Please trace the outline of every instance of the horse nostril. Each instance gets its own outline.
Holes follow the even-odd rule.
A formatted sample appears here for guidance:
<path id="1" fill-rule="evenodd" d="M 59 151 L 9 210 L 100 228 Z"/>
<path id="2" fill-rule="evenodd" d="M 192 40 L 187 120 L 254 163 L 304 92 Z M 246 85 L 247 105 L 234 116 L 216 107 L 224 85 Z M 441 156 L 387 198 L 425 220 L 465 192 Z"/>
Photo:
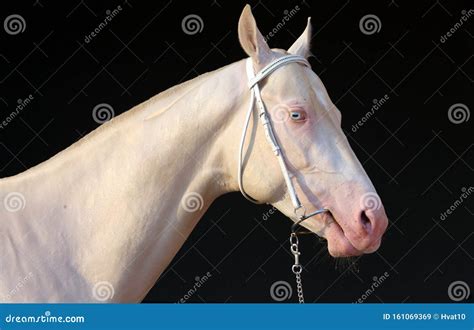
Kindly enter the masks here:
<path id="1" fill-rule="evenodd" d="M 362 225 L 368 234 L 369 233 L 370 233 L 372 229 L 372 224 L 370 220 L 365 211 L 364 209 L 361 213 L 360 217 Z"/>

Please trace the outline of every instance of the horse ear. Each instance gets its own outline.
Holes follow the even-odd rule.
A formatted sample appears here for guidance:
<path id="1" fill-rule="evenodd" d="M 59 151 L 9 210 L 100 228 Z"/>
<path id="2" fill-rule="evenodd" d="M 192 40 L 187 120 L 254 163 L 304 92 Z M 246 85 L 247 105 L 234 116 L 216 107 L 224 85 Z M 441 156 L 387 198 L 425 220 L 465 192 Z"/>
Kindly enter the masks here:
<path id="1" fill-rule="evenodd" d="M 272 53 L 264 38 L 261 33 L 258 29 L 253 14 L 252 16 L 251 7 L 247 4 L 244 8 L 239 20 L 238 26 L 238 30 L 239 40 L 241 45 L 244 50 L 253 60 L 256 64 L 260 65 L 264 65 L 271 60 Z"/>
<path id="2" fill-rule="evenodd" d="M 307 25 L 304 31 L 301 35 L 288 50 L 288 53 L 295 55 L 298 55 L 303 57 L 308 58 L 310 54 L 312 31 L 311 23 L 311 19 L 309 16 L 307 23 Z"/>

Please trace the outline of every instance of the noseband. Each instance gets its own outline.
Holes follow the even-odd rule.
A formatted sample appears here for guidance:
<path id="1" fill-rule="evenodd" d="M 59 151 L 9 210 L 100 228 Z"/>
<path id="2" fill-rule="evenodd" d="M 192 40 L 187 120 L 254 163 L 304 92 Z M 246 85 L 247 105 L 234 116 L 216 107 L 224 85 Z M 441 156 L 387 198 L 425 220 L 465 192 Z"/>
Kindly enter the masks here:
<path id="1" fill-rule="evenodd" d="M 309 62 L 304 58 L 296 55 L 286 55 L 273 61 L 255 74 L 252 59 L 248 58 L 246 64 L 246 68 L 248 79 L 248 86 L 251 92 L 251 98 L 240 142 L 238 166 L 238 182 L 240 190 L 244 197 L 252 202 L 257 203 L 257 201 L 248 195 L 243 188 L 243 150 L 250 119 L 256 102 L 257 105 L 258 116 L 263 127 L 267 141 L 269 144 L 278 160 L 282 174 L 286 184 L 288 193 L 293 204 L 296 221 L 291 228 L 291 237 L 290 235 L 291 251 L 295 258 L 295 262 L 292 268 L 293 272 L 296 276 L 298 298 L 300 303 L 304 302 L 301 278 L 302 265 L 299 262 L 300 253 L 298 247 L 297 229 L 301 222 L 309 218 L 328 211 L 325 209 L 319 209 L 306 215 L 306 209 L 299 199 L 291 179 L 292 176 L 288 170 L 282 150 L 274 133 L 271 122 L 260 92 L 260 88 L 258 83 L 268 76 L 280 67 L 292 63 L 297 63 L 310 68 Z"/>

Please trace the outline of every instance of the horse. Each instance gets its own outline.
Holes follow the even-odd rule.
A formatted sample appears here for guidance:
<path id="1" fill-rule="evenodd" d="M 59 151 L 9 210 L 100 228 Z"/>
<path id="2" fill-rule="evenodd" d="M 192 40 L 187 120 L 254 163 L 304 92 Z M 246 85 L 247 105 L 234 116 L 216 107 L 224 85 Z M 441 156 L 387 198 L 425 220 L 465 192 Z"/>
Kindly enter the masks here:
<path id="1" fill-rule="evenodd" d="M 332 102 L 322 82 L 305 61 L 310 54 L 311 23 L 309 18 L 305 30 L 288 50 L 270 49 L 258 28 L 248 4 L 242 12 L 238 24 L 239 41 L 248 57 L 168 89 L 104 124 L 52 158 L 17 175 L 0 179 L 0 278 L 0 302 L 140 302 L 169 264 L 214 199 L 224 194 L 241 190 L 250 200 L 271 204 L 294 222 L 302 219 L 294 209 L 295 195 L 306 213 L 321 209 L 328 210 L 307 218 L 301 225 L 327 239 L 328 253 L 334 257 L 358 256 L 378 250 L 388 222 L 386 214 L 374 187 L 350 146 L 341 128 L 341 113 Z M 273 69 L 271 75 L 260 77 L 258 94 L 268 114 L 265 125 L 258 125 L 260 115 L 255 111 L 245 111 L 256 95 L 248 86 L 248 65 L 256 73 L 272 63 L 289 56 L 292 61 Z M 269 146 L 268 126 L 278 150 Z M 245 122 L 242 146 L 238 140 Z M 285 172 L 275 154 L 284 160 Z"/>

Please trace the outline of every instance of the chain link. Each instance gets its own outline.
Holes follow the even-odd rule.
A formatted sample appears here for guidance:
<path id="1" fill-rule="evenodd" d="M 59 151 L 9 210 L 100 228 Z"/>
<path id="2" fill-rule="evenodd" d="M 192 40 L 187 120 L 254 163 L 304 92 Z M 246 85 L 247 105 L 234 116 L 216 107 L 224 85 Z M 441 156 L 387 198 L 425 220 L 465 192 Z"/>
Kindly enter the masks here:
<path id="1" fill-rule="evenodd" d="M 300 304 L 306 303 L 305 302 L 304 300 L 303 289 L 301 275 L 302 274 L 299 273 L 295 274 L 296 278 L 297 288 L 298 300 Z"/>
<path id="2" fill-rule="evenodd" d="M 294 256 L 294 263 L 291 268 L 292 271 L 295 275 L 296 279 L 297 291 L 298 299 L 299 303 L 304 303 L 304 299 L 302 282 L 301 275 L 302 270 L 302 266 L 299 261 L 299 258 L 301 254 L 299 251 L 299 241 L 297 235 L 293 232 L 290 236 L 290 249 L 292 253 Z"/>
<path id="3" fill-rule="evenodd" d="M 294 263 L 291 268 L 292 272 L 295 273 L 297 290 L 298 300 L 300 304 L 304 303 L 303 287 L 302 282 L 302 278 L 301 273 L 303 268 L 299 260 L 301 254 L 299 251 L 299 242 L 297 234 L 297 228 L 301 223 L 303 221 L 311 217 L 319 214 L 325 212 L 329 211 L 326 209 L 320 209 L 312 212 L 308 215 L 306 215 L 306 210 L 303 205 L 300 205 L 294 209 L 295 216 L 298 220 L 291 226 L 290 243 L 290 249 L 294 257 Z"/>

